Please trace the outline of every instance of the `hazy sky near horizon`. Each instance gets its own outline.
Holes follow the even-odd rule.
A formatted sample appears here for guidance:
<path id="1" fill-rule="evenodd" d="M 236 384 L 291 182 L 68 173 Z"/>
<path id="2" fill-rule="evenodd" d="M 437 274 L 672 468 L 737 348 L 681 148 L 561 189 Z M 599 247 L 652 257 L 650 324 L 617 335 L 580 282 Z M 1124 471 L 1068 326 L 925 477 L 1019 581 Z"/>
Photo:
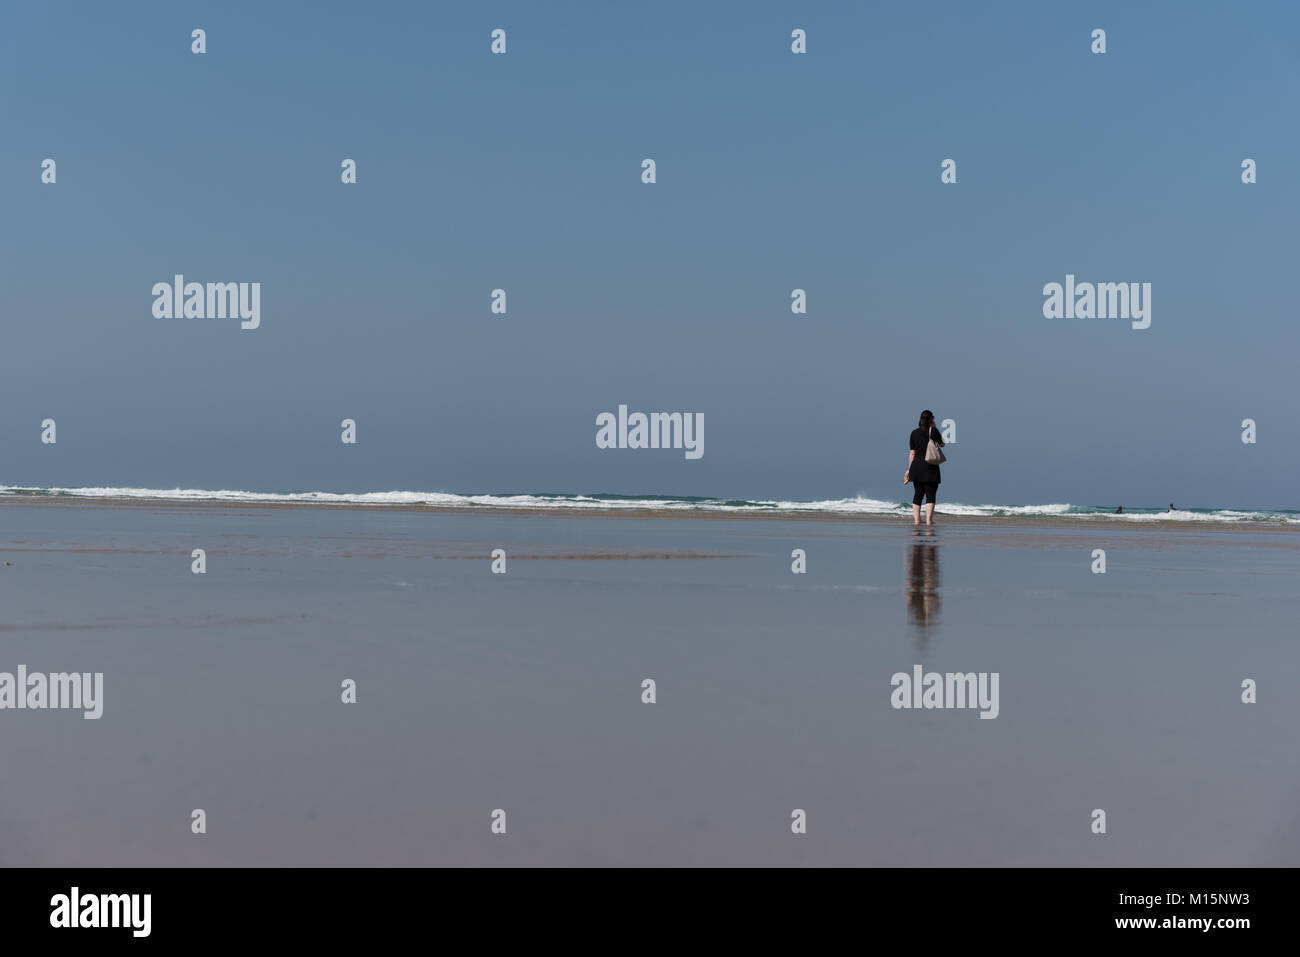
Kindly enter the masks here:
<path id="1" fill-rule="evenodd" d="M 1295 292 L 1300 170 L 1300 10 L 1288 4 L 368 3 L 172 3 L 8 5 L 0 14 L 0 203 L 0 485 L 233 488 L 259 490 L 666 493 L 771 499 L 902 498 L 907 437 L 923 407 L 959 424 L 940 499 L 958 502 L 1297 507 Z M 1080 281 L 1152 283 L 1152 326 L 1137 332 L 1122 320 L 1044 319 L 1042 287 L 1070 273 Z M 622 404 L 633 410 L 704 413 L 706 454 L 597 449 L 595 417 Z M 152 286 L 179 273 L 196 282 L 261 282 L 261 325 L 154 318 Z M 507 290 L 507 316 L 489 313 L 491 289 Z M 807 290 L 808 315 L 790 314 L 791 289 Z M 340 443 L 341 419 L 358 421 L 357 445 Z M 491 55 L 489 32 L 507 30 L 508 53 Z M 808 54 L 790 53 L 792 29 L 807 30 Z M 42 419 L 57 420 L 58 444 L 40 443 Z M 358 183 L 340 183 L 342 159 L 357 160 Z M 1242 419 L 1257 420 L 1258 444 L 1241 443 Z M 191 54 L 191 29 L 206 29 L 207 53 Z M 957 184 L 940 184 L 943 159 L 957 161 Z M 1092 29 L 1106 29 L 1107 53 L 1090 53 Z M 44 158 L 57 160 L 57 184 L 40 182 Z M 1241 183 L 1242 159 L 1258 163 L 1258 183 Z M 640 182 L 645 157 L 657 161 L 657 184 Z"/>

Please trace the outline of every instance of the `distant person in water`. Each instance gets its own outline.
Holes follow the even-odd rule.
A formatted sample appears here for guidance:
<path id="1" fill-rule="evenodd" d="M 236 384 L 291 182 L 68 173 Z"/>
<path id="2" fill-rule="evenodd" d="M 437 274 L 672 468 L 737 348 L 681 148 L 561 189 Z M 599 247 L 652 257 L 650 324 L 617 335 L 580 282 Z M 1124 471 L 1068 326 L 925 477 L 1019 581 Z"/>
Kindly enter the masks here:
<path id="1" fill-rule="evenodd" d="M 909 465 L 903 481 L 913 484 L 913 511 L 914 525 L 920 525 L 921 504 L 925 502 L 926 525 L 933 525 L 933 515 L 938 487 L 941 481 L 940 466 L 925 462 L 927 445 L 932 440 L 940 447 L 945 446 L 941 434 L 935 426 L 933 412 L 925 409 L 920 416 L 918 427 L 912 431 L 909 440 Z"/>
<path id="2" fill-rule="evenodd" d="M 1172 503 L 1170 503 L 1169 507 L 1169 511 L 1171 512 L 1176 511 L 1176 506 Z"/>
<path id="3" fill-rule="evenodd" d="M 1122 505 L 1117 508 L 1115 514 L 1123 514 L 1123 507 Z"/>

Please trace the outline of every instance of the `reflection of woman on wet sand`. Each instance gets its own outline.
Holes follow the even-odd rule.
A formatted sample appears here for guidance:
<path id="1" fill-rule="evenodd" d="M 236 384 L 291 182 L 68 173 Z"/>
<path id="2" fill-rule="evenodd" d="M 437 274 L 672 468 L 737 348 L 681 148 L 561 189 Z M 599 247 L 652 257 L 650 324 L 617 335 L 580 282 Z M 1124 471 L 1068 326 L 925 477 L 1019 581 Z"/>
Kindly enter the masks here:
<path id="1" fill-rule="evenodd" d="M 933 544 L 914 543 L 905 554 L 905 578 L 904 585 L 907 608 L 914 623 L 923 627 L 937 622 L 940 608 L 940 577 L 937 546 Z"/>

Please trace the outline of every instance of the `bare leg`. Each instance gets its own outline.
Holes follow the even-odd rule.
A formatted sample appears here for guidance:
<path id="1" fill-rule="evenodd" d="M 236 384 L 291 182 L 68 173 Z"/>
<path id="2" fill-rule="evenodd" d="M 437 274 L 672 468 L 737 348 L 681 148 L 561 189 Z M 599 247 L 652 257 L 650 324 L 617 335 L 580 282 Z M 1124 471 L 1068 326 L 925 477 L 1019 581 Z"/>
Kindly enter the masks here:
<path id="1" fill-rule="evenodd" d="M 913 513 L 914 525 L 920 525 L 920 506 L 916 504 L 912 505 Z"/>
<path id="2" fill-rule="evenodd" d="M 932 525 L 933 523 L 934 502 L 928 502 L 925 504 L 926 518 L 926 525 Z"/>

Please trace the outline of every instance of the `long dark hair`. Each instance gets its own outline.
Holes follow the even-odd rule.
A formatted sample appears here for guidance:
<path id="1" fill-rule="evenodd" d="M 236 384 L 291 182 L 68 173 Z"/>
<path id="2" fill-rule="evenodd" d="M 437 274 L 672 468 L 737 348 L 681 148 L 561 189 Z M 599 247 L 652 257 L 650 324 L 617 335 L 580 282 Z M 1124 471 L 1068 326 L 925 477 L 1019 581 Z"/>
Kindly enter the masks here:
<path id="1" fill-rule="evenodd" d="M 929 409 L 922 411 L 918 424 L 918 428 L 929 429 L 934 427 L 934 414 Z"/>

